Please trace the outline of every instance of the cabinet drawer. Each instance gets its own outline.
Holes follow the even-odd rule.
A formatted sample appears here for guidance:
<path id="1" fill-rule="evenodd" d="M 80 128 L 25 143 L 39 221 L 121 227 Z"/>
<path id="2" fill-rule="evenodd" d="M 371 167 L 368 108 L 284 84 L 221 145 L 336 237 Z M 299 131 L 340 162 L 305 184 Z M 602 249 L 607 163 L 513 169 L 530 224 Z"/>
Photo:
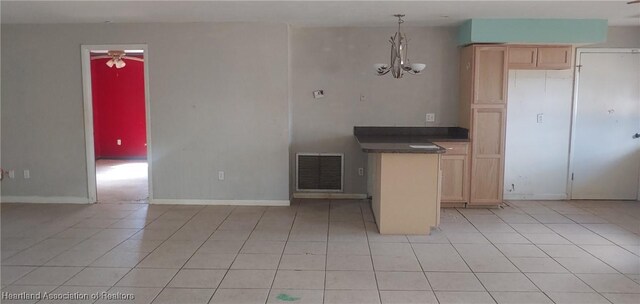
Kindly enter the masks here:
<path id="1" fill-rule="evenodd" d="M 464 155 L 468 154 L 468 143 L 466 142 L 434 142 L 434 144 L 438 145 L 446 149 L 446 154 L 449 155 Z"/>

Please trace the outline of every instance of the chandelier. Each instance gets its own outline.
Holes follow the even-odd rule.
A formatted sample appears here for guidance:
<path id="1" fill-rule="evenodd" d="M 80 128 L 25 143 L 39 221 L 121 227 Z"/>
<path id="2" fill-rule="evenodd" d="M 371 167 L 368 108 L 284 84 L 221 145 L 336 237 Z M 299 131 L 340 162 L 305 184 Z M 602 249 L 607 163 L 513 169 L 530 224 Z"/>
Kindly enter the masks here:
<path id="1" fill-rule="evenodd" d="M 398 18 L 398 29 L 394 36 L 390 38 L 389 42 L 391 43 L 391 59 L 390 64 L 375 64 L 374 67 L 378 76 L 381 76 L 391 72 L 394 78 L 402 78 L 404 72 L 412 74 L 419 74 L 427 65 L 420 63 L 415 63 L 411 64 L 407 58 L 408 42 L 406 35 L 401 32 L 400 28 L 402 23 L 404 23 L 403 17 L 406 16 L 403 14 L 393 15 Z"/>
<path id="2" fill-rule="evenodd" d="M 111 50 L 107 52 L 107 55 L 111 57 L 111 59 L 105 63 L 110 68 L 114 66 L 118 69 L 122 68 L 126 66 L 126 64 L 123 58 L 126 55 L 124 50 Z"/>

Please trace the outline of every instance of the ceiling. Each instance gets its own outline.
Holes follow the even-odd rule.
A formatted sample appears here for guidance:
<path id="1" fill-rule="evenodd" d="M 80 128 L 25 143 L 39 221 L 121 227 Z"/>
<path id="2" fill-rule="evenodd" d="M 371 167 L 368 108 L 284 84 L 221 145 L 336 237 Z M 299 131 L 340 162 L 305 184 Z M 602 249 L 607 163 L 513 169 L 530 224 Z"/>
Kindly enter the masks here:
<path id="1" fill-rule="evenodd" d="M 1 10 L 1 24 L 105 23 L 198 22 L 252 22 L 287 23 L 296 26 L 387 26 L 395 24 L 394 13 L 406 13 L 406 25 L 423 26 L 439 26 L 456 25 L 464 20 L 474 18 L 589 18 L 608 19 L 610 25 L 627 26 L 640 26 L 640 4 L 627 5 L 625 1 L 612 0 L 606 1 L 555 1 L 551 0 L 539 1 L 462 1 L 456 0 L 442 1 L 94 1 L 4 1 L 0 2 Z"/>

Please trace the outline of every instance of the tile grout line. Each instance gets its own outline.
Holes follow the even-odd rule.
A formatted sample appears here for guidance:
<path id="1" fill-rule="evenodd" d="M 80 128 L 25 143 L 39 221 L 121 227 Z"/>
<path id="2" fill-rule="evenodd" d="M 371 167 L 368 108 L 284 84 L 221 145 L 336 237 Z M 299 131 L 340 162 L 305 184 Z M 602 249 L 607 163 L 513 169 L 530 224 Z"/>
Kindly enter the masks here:
<path id="1" fill-rule="evenodd" d="M 371 249 L 371 245 L 369 237 L 369 230 L 366 226 L 366 222 L 364 218 L 364 214 L 362 210 L 362 207 L 360 205 L 360 209 L 364 227 L 365 229 L 365 233 L 367 240 L 367 244 L 369 251 L 369 256 L 371 260 L 373 270 L 374 278 L 376 282 L 376 286 L 378 297 L 379 303 L 382 303 L 382 297 L 378 280 L 378 274 L 376 270 L 375 264 L 373 260 L 373 253 Z"/>
<path id="2" fill-rule="evenodd" d="M 41 265 L 34 267 L 37 267 L 28 273 L 30 273 L 40 268 L 45 267 L 55 267 L 78 268 L 83 268 L 68 279 L 63 282 L 51 291 L 53 291 L 63 286 L 75 286 L 73 285 L 63 285 L 67 282 L 73 279 L 74 277 L 87 268 L 89 268 L 90 264 L 94 262 L 98 259 L 102 257 L 121 244 L 132 237 L 133 235 L 123 240 L 117 244 L 105 253 L 100 256 L 92 261 L 89 265 L 85 266 L 46 266 L 46 263 L 67 252 L 71 251 L 71 249 L 66 250 L 46 261 Z M 13 283 L 17 282 L 19 279 L 8 285 L 9 286 L 37 286 L 35 285 L 14 285 Z M 89 237 L 77 243 L 74 246 L 78 245 L 83 242 L 90 239 L 92 237 Z M 103 228 L 99 228 L 103 231 L 110 228 L 107 227 Z M 66 230 L 74 227 L 72 226 L 60 232 L 61 233 Z M 131 212 L 132 213 L 143 208 L 139 208 Z M 168 208 L 163 214 L 172 208 Z M 84 219 L 94 218 L 92 217 L 86 218 Z M 52 239 L 50 237 L 46 239 Z M 27 274 L 21 277 L 21 278 L 27 275 Z M 111 286 L 107 290 L 111 289 Z M 138 229 L 139 231 L 143 229 Z M 94 303 L 98 301 L 97 299 Z M 97 234 L 101 232 L 95 233 Z"/>
<path id="3" fill-rule="evenodd" d="M 284 255 L 284 252 L 288 243 L 291 232 L 292 229 L 294 224 L 297 217 L 298 210 L 296 208 L 296 212 L 294 214 L 294 218 L 289 228 L 289 232 L 285 241 L 284 240 L 284 245 L 280 254 L 280 258 L 276 267 L 276 268 L 273 280 L 272 279 L 271 285 L 267 294 L 267 299 L 266 297 L 265 302 L 266 304 L 271 296 L 271 294 L 272 290 L 279 271 L 280 271 L 280 265 Z M 325 267 L 325 271 L 326 273 L 326 269 Z"/>
<path id="4" fill-rule="evenodd" d="M 173 233 L 159 244 L 154 250 L 150 252 L 133 267 L 110 288 L 107 290 L 109 291 L 117 286 L 117 284 L 142 262 L 145 259 L 152 253 L 156 250 L 166 242 L 191 220 L 199 213 L 205 208 L 201 207 L 199 211 L 195 213 L 187 220 Z M 152 302 L 161 294 L 164 289 L 175 277 L 179 271 L 179 269 L 165 285 L 164 287 L 161 287 L 159 292 L 155 295 L 151 301 Z M 176 206 L 169 208 L 162 215 L 166 214 L 168 212 Z M 161 268 L 164 269 L 171 269 L 169 268 Z M 138 288 L 137 286 L 132 288 Z M 146 268 L 149 269 L 154 269 L 152 268 Z M 122 287 L 127 287 L 125 286 L 119 286 Z M 160 218 L 159 216 L 156 220 Z"/>

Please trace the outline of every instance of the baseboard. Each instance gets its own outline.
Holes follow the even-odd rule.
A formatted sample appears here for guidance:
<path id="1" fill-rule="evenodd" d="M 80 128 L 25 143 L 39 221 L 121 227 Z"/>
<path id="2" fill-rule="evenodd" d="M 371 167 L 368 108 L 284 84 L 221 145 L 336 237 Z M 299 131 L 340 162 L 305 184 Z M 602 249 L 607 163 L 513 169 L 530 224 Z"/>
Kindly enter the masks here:
<path id="1" fill-rule="evenodd" d="M 505 193 L 503 197 L 505 201 L 506 200 L 566 200 L 568 199 L 568 195 L 564 193 L 562 194 L 523 194 Z"/>
<path id="2" fill-rule="evenodd" d="M 297 198 L 320 199 L 364 199 L 368 198 L 367 194 L 347 193 L 328 193 L 308 192 L 310 193 L 304 192 L 297 192 L 293 194 L 293 198 Z"/>
<path id="3" fill-rule="evenodd" d="M 165 204 L 178 205 L 225 205 L 248 206 L 290 206 L 290 200 L 209 200 L 187 199 L 151 199 L 149 204 L 167 205 Z"/>
<path id="4" fill-rule="evenodd" d="M 54 196 L 50 197 L 36 196 L 2 196 L 0 199 L 0 203 L 30 203 L 63 204 L 90 204 L 88 197 L 62 197 Z"/>

